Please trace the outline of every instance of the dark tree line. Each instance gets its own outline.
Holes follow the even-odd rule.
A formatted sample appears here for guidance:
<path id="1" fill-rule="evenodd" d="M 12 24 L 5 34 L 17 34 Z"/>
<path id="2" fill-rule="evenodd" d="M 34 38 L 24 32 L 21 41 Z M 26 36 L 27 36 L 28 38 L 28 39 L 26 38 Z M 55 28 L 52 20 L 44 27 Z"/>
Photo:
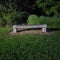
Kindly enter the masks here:
<path id="1" fill-rule="evenodd" d="M 14 22 L 14 20 L 18 21 L 18 23 L 22 21 L 22 22 L 26 22 L 27 19 L 29 15 L 34 14 L 38 15 L 39 16 L 43 16 L 41 15 L 46 16 L 51 16 L 58 15 L 60 12 L 60 1 L 58 0 L 0 0 L 0 17 L 1 17 L 7 21 L 9 22 L 7 23 L 11 23 L 8 21 L 11 20 Z M 1 14 L 1 12 L 2 12 L 2 13 Z"/>
<path id="2" fill-rule="evenodd" d="M 58 13 L 60 12 L 60 1 L 58 0 L 0 0 L 0 4 L 3 4 L 4 6 L 8 3 L 9 5 L 10 1 L 15 4 L 16 11 L 17 10 L 24 11 L 29 14 L 33 14 L 42 15 L 40 14 L 44 15 L 48 15 Z"/>

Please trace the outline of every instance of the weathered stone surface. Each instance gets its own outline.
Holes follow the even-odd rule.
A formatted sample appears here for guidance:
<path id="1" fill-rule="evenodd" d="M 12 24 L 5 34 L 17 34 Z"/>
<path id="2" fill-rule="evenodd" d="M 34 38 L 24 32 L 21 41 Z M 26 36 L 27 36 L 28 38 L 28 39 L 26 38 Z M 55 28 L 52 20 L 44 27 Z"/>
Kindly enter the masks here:
<path id="1" fill-rule="evenodd" d="M 17 29 L 20 28 L 42 28 L 42 32 L 46 32 L 47 25 L 45 24 L 41 25 L 14 25 L 13 28 L 13 33 L 17 33 Z"/>

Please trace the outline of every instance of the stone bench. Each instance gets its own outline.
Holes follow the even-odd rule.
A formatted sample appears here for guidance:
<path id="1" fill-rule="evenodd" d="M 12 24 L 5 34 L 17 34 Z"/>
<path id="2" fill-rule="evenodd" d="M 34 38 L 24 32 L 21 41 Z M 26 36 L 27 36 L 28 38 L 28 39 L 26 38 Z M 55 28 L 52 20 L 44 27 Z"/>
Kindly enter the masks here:
<path id="1" fill-rule="evenodd" d="M 42 28 L 42 32 L 46 32 L 47 25 L 45 24 L 41 24 L 43 25 L 13 25 L 13 33 L 17 33 L 17 29 L 21 29 L 24 28 L 22 29 L 31 28 Z"/>

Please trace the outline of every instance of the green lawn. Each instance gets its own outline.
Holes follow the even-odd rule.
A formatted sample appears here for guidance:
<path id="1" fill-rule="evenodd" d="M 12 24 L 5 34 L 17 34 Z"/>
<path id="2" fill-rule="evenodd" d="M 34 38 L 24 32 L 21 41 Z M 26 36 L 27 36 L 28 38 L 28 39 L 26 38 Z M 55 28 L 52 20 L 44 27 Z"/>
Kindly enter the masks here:
<path id="1" fill-rule="evenodd" d="M 8 32 L 12 29 L 10 28 L 0 28 L 0 60 L 60 60 L 60 31 L 56 31 L 54 34 L 44 35 L 43 34 L 39 35 L 35 34 L 34 36 L 34 34 L 30 34 L 29 36 L 29 34 L 23 35 L 9 35 Z"/>

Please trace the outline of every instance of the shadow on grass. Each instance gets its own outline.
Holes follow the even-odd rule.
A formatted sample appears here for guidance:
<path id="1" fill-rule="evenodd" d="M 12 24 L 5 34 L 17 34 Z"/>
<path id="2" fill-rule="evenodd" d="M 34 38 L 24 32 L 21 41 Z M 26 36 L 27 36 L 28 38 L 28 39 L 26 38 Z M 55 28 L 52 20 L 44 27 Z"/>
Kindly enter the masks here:
<path id="1" fill-rule="evenodd" d="M 47 32 L 58 31 L 60 31 L 60 28 L 47 28 Z"/>
<path id="2" fill-rule="evenodd" d="M 31 28 L 29 29 L 25 29 L 17 30 L 17 32 L 27 31 L 32 30 L 37 30 L 35 31 L 40 30 L 42 29 L 40 28 Z M 60 28 L 47 28 L 47 32 L 59 31 L 60 31 Z"/>

